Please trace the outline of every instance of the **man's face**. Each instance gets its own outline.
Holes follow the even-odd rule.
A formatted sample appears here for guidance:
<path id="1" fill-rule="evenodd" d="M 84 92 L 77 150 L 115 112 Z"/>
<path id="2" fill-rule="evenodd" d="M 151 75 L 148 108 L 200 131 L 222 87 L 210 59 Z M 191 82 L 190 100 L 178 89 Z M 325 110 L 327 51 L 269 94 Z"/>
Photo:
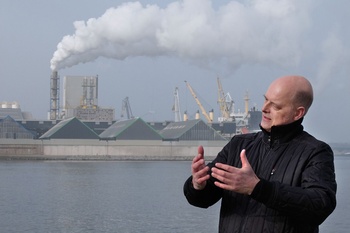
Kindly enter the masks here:
<path id="1" fill-rule="evenodd" d="M 287 86 L 283 85 L 279 82 L 275 83 L 272 83 L 264 96 L 265 100 L 264 104 L 262 108 L 262 117 L 261 124 L 262 128 L 263 128 L 269 132 L 271 131 L 271 127 L 274 126 L 283 125 L 291 123 L 297 120 L 296 117 L 296 109 L 292 101 L 293 94 L 293 90 Z"/>

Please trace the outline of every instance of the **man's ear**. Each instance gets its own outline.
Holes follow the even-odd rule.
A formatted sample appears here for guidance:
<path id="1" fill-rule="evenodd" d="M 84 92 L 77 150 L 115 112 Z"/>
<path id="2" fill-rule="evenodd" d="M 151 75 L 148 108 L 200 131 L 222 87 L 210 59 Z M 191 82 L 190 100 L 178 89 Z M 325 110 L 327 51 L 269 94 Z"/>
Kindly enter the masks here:
<path id="1" fill-rule="evenodd" d="M 304 116 L 306 112 L 305 107 L 301 106 L 299 107 L 298 107 L 295 113 L 294 120 L 298 120 Z"/>

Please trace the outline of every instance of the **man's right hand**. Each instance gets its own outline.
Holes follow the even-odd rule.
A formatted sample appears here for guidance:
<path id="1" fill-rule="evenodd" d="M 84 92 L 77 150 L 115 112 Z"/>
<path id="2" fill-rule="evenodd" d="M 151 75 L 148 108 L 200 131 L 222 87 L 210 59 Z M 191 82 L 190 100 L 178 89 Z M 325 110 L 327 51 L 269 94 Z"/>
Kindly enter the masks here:
<path id="1" fill-rule="evenodd" d="M 204 158 L 204 151 L 203 146 L 199 146 L 198 149 L 198 155 L 193 158 L 191 167 L 192 173 L 192 181 L 193 187 L 197 190 L 201 190 L 205 188 L 207 180 L 210 178 L 210 175 L 208 174 L 209 168 L 210 167 L 206 166 Z"/>

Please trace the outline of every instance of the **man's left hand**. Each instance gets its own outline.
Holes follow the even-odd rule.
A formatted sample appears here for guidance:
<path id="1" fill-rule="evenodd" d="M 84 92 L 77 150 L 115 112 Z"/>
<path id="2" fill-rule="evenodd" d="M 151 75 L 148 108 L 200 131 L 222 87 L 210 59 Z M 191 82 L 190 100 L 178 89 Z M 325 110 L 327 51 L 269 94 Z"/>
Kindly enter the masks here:
<path id="1" fill-rule="evenodd" d="M 233 191 L 238 193 L 250 195 L 253 191 L 256 185 L 260 180 L 256 175 L 247 159 L 245 149 L 243 149 L 240 154 L 242 164 L 242 168 L 237 168 L 226 164 L 218 163 L 215 164 L 215 167 L 212 168 L 212 176 L 218 180 L 214 184 L 218 187 L 227 190 Z"/>

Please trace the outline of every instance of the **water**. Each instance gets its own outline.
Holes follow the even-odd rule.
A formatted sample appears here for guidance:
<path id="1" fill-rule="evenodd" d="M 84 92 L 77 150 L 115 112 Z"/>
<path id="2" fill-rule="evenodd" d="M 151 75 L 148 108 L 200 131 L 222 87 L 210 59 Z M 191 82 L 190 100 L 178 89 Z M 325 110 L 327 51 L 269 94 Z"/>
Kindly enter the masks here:
<path id="1" fill-rule="evenodd" d="M 338 186 L 337 193 L 337 206 L 335 210 L 326 220 L 320 227 L 320 232 L 331 233 L 344 233 L 349 232 L 350 226 L 349 216 L 350 212 L 350 201 L 349 197 L 350 189 L 350 156 L 335 156 L 336 178 Z"/>
<path id="2" fill-rule="evenodd" d="M 219 209 L 218 204 L 208 209 L 201 209 L 189 205 L 183 196 L 182 187 L 185 180 L 190 174 L 190 162 L 167 161 L 161 162 L 94 162 L 82 161 L 78 162 L 70 161 L 0 161 L 0 226 L 1 232 L 11 233 L 30 232 L 39 233 L 112 232 L 130 233 L 135 232 L 159 233 L 170 232 L 188 233 L 197 232 L 208 233 L 217 232 Z M 349 192 L 350 170 L 350 157 L 336 156 L 336 166 L 338 186 L 338 205 L 336 210 L 321 227 L 321 232 L 332 232 L 337 233 L 348 232 L 350 225 L 348 218 L 350 210 L 350 201 L 346 198 Z"/>

